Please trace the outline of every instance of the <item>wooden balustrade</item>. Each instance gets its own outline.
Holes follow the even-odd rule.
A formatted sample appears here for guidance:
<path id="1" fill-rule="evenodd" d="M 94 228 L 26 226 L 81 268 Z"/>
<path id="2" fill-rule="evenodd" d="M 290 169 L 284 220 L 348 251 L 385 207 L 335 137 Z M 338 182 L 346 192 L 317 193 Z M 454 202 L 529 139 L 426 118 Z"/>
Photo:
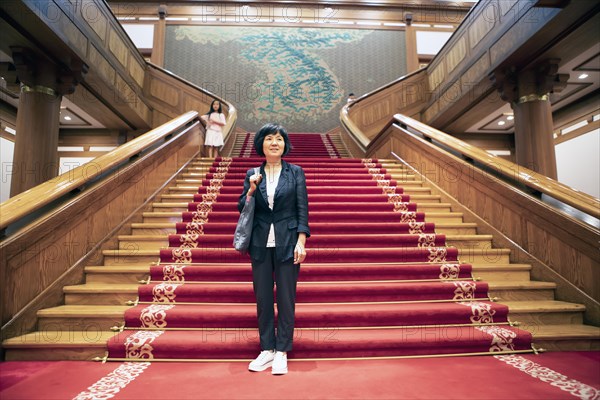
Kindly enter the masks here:
<path id="1" fill-rule="evenodd" d="M 508 161 L 488 154 L 468 144 L 425 125 L 409 117 L 397 115 L 368 146 L 366 157 L 372 158 L 387 158 L 395 154 L 419 173 L 445 197 L 459 203 L 465 215 L 465 222 L 478 222 L 478 232 L 494 234 L 494 245 L 512 249 L 511 262 L 529 263 L 533 266 L 532 277 L 539 280 L 553 281 L 558 284 L 557 295 L 559 299 L 586 304 L 586 321 L 595 324 L 600 323 L 600 288 L 596 283 L 600 278 L 600 254 L 597 247 L 600 240 L 600 230 L 547 203 L 541 201 L 539 197 L 522 190 L 524 186 L 553 197 L 597 218 L 600 208 L 598 200 Z M 476 165 L 489 166 L 489 170 Z M 495 256 L 491 247 L 490 257 Z"/>
<path id="2" fill-rule="evenodd" d="M 23 193 L 2 204 L 0 211 L 2 227 L 11 228 L 10 224 L 29 217 L 42 208 L 45 213 L 3 239 L 0 243 L 2 287 L 0 298 L 1 335 L 3 339 L 26 333 L 35 327 L 37 310 L 58 305 L 63 302 L 63 286 L 82 282 L 83 268 L 88 265 L 102 265 L 101 251 L 112 237 L 126 229 L 125 223 L 137 218 L 146 205 L 199 153 L 202 131 L 196 112 L 189 112 L 121 146 L 112 152 L 97 158 L 93 161 Z"/>

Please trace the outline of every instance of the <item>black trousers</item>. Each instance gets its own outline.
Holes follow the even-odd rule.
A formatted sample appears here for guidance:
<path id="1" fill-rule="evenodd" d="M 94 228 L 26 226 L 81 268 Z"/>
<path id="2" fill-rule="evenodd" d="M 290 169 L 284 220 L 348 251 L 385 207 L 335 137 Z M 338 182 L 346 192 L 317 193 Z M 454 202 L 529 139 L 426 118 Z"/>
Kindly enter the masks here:
<path id="1" fill-rule="evenodd" d="M 266 256 L 262 262 L 252 261 L 253 284 L 257 305 L 257 312 L 261 350 L 291 351 L 294 331 L 296 288 L 300 268 L 300 264 L 293 264 L 293 259 L 282 263 L 277 260 L 275 253 L 275 248 L 268 248 Z M 274 298 L 273 289 L 276 282 L 277 310 L 277 332 L 275 331 Z"/>

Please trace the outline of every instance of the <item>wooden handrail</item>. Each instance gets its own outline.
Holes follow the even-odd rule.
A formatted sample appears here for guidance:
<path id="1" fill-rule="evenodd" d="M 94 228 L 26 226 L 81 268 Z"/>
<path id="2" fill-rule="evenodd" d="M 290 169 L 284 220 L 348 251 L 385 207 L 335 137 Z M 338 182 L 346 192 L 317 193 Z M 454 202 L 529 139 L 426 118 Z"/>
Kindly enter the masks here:
<path id="1" fill-rule="evenodd" d="M 360 128 L 350 119 L 349 114 L 349 109 L 352 104 L 348 104 L 342 107 L 340 114 L 340 121 L 343 127 L 347 129 L 351 135 L 352 138 L 356 140 L 359 145 L 364 149 L 368 147 L 370 140 L 365 136 Z"/>
<path id="2" fill-rule="evenodd" d="M 120 146 L 116 149 L 93 160 L 94 165 L 93 172 L 89 168 L 89 162 L 19 194 L 0 204 L 0 229 L 4 229 L 12 223 L 34 212 L 44 206 L 56 200 L 91 181 L 98 176 L 126 161 L 131 157 L 142 152 L 198 117 L 198 112 L 190 111 Z"/>
<path id="3" fill-rule="evenodd" d="M 579 191 L 527 168 L 488 153 L 474 146 L 402 114 L 394 114 L 394 120 L 399 123 L 415 130 L 424 136 L 437 141 L 449 148 L 473 160 L 485 165 L 493 165 L 495 170 L 501 175 L 514 180 L 528 187 L 552 197 L 600 220 L 600 199 Z"/>

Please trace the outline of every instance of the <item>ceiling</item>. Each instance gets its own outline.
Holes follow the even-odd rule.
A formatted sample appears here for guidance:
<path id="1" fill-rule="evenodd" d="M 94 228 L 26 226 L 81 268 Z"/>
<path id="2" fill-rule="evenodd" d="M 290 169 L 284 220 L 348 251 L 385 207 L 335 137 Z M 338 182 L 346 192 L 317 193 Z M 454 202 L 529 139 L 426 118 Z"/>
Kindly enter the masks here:
<path id="1" fill-rule="evenodd" d="M 569 44 L 582 36 L 575 35 L 564 39 L 560 49 L 549 49 L 546 55 L 551 57 L 553 51 L 559 51 L 562 59 L 559 73 L 569 74 L 568 85 L 559 93 L 553 93 L 551 97 L 553 112 L 567 108 L 576 101 L 597 95 L 600 84 L 600 47 L 597 40 L 586 49 Z M 302 7 L 339 7 L 342 18 L 398 18 L 410 8 L 419 7 L 440 7 L 451 10 L 453 7 L 463 15 L 475 3 L 467 1 L 414 0 L 410 1 L 381 0 L 377 1 L 355 1 L 332 0 L 328 1 L 307 1 L 301 3 Z M 487 109 L 480 111 L 481 116 L 474 124 L 472 118 L 459 118 L 447 126 L 448 131 L 475 134 L 512 134 L 513 128 L 512 111 L 509 104 L 499 100 L 497 93 L 492 93 L 480 103 L 487 105 Z M 65 96 L 61 104 L 61 129 L 80 129 L 103 128 L 103 126 L 90 115 L 78 107 Z M 127 9 L 134 10 L 140 15 L 151 15 L 156 13 L 159 3 L 133 0 L 108 2 L 117 16 L 125 14 Z M 207 2 L 185 1 L 171 3 L 166 2 L 170 16 L 201 9 L 200 5 L 206 7 Z M 18 104 L 18 88 L 0 80 L 0 94 L 4 101 L 16 108 Z M 243 4 L 270 5 L 277 7 L 289 6 L 299 2 L 279 1 L 249 1 L 241 2 L 230 0 L 224 0 L 219 3 Z M 415 16 L 414 22 L 430 20 L 433 14 L 424 12 Z M 0 51 L 0 63 L 12 62 L 11 57 Z"/>

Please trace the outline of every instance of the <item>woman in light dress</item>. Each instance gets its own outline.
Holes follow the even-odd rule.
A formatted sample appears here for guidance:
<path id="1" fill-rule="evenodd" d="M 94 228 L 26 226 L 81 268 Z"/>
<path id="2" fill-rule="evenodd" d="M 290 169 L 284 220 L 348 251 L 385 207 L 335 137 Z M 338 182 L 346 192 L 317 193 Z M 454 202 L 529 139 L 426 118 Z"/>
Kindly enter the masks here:
<path id="1" fill-rule="evenodd" d="M 222 112 L 222 107 L 220 101 L 214 99 L 211 104 L 210 109 L 207 114 L 201 116 L 201 119 L 206 122 L 206 131 L 204 144 L 208 150 L 208 158 L 214 158 L 219 156 L 219 149 L 224 143 L 223 139 L 222 128 L 226 123 L 225 115 Z"/>

